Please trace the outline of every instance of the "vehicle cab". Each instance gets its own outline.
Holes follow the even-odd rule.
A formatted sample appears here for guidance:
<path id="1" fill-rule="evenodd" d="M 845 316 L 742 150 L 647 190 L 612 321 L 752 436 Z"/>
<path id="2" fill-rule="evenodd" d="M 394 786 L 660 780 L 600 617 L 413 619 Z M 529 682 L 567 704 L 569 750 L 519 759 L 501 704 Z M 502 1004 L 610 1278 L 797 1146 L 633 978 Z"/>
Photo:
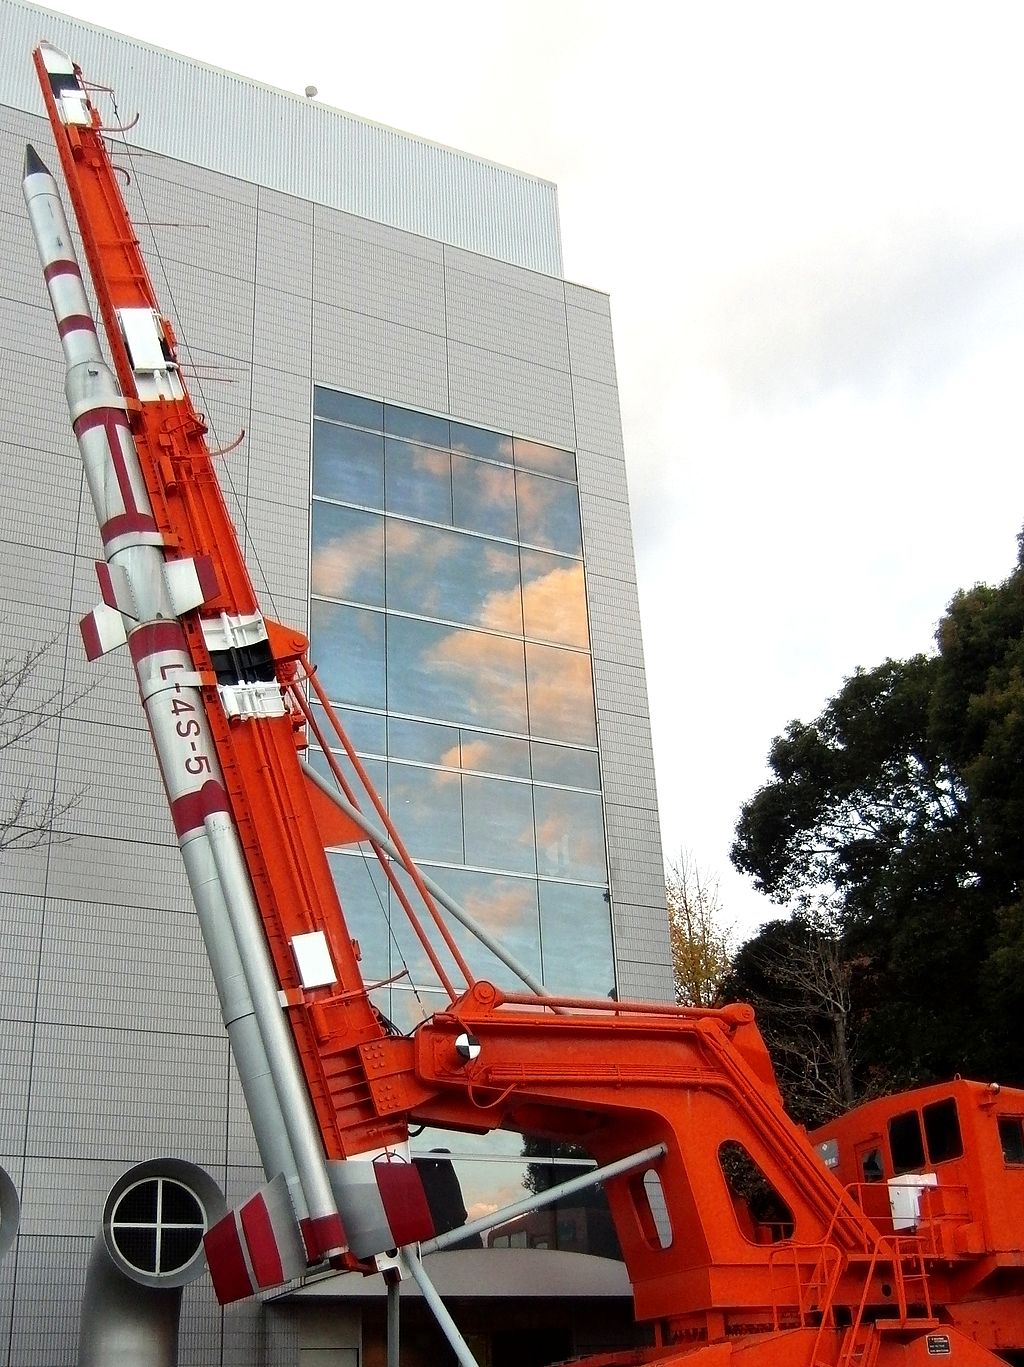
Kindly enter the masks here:
<path id="1" fill-rule="evenodd" d="M 936 1256 L 990 1255 L 1019 1264 L 1020 1229 L 1024 1226 L 1024 1091 L 959 1079 L 947 1083 L 870 1101 L 809 1134 L 823 1162 L 885 1232 L 921 1234 Z"/>

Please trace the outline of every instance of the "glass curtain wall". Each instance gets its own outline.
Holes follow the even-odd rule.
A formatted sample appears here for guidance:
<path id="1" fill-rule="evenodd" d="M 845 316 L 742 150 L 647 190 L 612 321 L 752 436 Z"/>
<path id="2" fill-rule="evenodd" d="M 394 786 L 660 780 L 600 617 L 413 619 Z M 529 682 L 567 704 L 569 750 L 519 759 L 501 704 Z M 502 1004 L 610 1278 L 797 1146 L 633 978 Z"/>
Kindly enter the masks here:
<path id="1" fill-rule="evenodd" d="M 311 534 L 311 648 L 322 682 L 411 854 L 422 867 L 555 992 L 603 997 L 614 991 L 614 970 L 578 489 L 574 452 L 318 386 L 314 392 Z M 363 974 L 370 983 L 405 976 L 373 993 L 380 1010 L 405 1032 L 447 1000 L 374 857 L 353 851 L 330 856 L 349 927 L 361 946 Z M 566 1175 L 559 1159 L 532 1150 L 527 1166 L 521 1137 L 500 1134 L 475 1145 L 459 1136 L 456 1164 L 471 1216 Z M 575 1209 L 507 1231 L 500 1238 L 546 1246 L 579 1246 L 580 1232 L 604 1221 Z M 459 945 L 475 975 L 518 990 L 520 981 L 463 928 L 454 928 Z M 424 1154 L 451 1145 L 455 1136 L 425 1134 L 416 1146 Z"/>

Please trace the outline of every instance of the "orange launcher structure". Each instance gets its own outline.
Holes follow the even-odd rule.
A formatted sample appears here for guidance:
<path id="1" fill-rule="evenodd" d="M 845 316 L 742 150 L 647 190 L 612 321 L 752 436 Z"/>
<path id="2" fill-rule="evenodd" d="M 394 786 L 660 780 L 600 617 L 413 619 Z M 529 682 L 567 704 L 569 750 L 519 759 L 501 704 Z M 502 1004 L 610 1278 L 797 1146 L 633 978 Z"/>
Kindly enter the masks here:
<path id="1" fill-rule="evenodd" d="M 410 1123 L 478 1133 L 501 1129 L 579 1146 L 596 1159 L 649 1347 L 588 1359 L 591 1367 L 659 1362 L 689 1367 L 896 1367 L 945 1359 L 962 1367 L 991 1367 L 1024 1348 L 1021 1232 L 1024 1228 L 1024 1095 L 965 1083 L 863 1109 L 810 1140 L 787 1116 L 750 1008 L 710 1010 L 548 995 L 526 972 L 521 995 L 472 978 L 441 910 L 469 918 L 416 870 L 339 727 L 338 734 L 363 785 L 358 795 L 332 760 L 334 784 L 313 773 L 301 757 L 308 732 L 327 744 L 310 695 L 334 721 L 300 633 L 262 615 L 215 474 L 215 459 L 181 376 L 173 333 L 156 300 L 80 69 L 47 44 L 35 59 L 114 365 L 104 362 L 54 180 L 35 152 L 26 159 L 25 192 L 67 365 L 69 404 L 99 521 L 104 557 L 98 568 L 102 602 L 82 626 L 90 656 L 127 643 L 269 1183 L 206 1235 L 206 1252 L 219 1297 L 230 1301 L 320 1266 L 414 1275 L 448 1332 L 460 1364 L 473 1360 L 426 1280 L 415 1247 L 434 1235 L 427 1199 L 406 1143 Z M 448 1004 L 408 1036 L 398 1035 L 372 1006 L 324 850 L 357 839 L 373 849 L 448 993 Z M 407 870 L 423 904 L 414 908 L 394 870 Z"/>

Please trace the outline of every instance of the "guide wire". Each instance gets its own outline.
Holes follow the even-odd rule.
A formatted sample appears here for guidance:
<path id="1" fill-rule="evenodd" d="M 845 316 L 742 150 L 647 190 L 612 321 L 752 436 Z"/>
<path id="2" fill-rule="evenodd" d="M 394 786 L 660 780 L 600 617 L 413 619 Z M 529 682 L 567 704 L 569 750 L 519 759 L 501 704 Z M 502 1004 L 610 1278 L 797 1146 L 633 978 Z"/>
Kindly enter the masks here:
<path id="1" fill-rule="evenodd" d="M 131 170 L 132 182 L 142 210 L 142 218 L 151 235 L 153 252 L 159 267 L 165 294 L 174 315 L 180 320 L 181 315 L 170 279 L 170 275 L 155 230 L 160 224 L 150 214 L 135 162 L 133 146 L 121 130 L 119 144 L 124 150 Z M 249 526 L 244 501 L 236 486 L 229 462 L 221 463 L 221 476 L 227 484 L 237 511 L 238 521 L 257 571 L 261 587 L 269 602 L 274 617 L 280 616 L 273 592 Z M 179 347 L 185 353 L 191 373 L 190 387 L 194 387 L 198 393 L 204 416 L 217 448 L 224 447 L 215 421 L 210 415 L 208 398 L 187 335 L 178 336 Z M 120 124 L 122 120 L 115 92 L 109 90 L 115 116 Z M 236 442 L 225 448 L 232 449 Z M 250 387 L 250 416 L 251 412 L 251 391 Z"/>

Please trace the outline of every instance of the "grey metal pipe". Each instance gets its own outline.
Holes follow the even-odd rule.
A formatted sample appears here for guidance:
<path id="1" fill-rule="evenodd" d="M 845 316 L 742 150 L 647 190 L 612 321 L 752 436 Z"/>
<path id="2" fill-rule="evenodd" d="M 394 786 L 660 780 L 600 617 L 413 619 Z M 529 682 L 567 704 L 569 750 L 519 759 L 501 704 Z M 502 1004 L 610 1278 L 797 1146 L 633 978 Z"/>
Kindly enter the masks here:
<path id="1" fill-rule="evenodd" d="M 402 1260 L 415 1281 L 454 1353 L 461 1367 L 480 1367 L 454 1321 L 426 1273 L 419 1258 L 413 1250 L 406 1249 L 401 1251 Z"/>
<path id="2" fill-rule="evenodd" d="M 435 900 L 443 906 L 528 987 L 539 996 L 553 995 L 528 969 L 497 940 L 467 911 L 426 874 L 419 870 L 425 886 Z M 395 862 L 404 868 L 405 862 L 384 831 L 374 825 L 360 809 L 348 802 L 335 786 L 326 780 L 304 759 L 301 763 L 304 772 L 317 787 Z"/>
<path id="3" fill-rule="evenodd" d="M 421 1255 L 441 1250 L 470 1236 L 491 1229 L 507 1220 L 543 1207 L 569 1195 L 648 1164 L 664 1156 L 668 1150 L 665 1144 L 659 1144 L 599 1168 L 595 1169 L 540 1193 L 513 1203 L 488 1215 L 436 1236 L 420 1245 Z"/>
<path id="4" fill-rule="evenodd" d="M 315 1114 L 290 1030 L 280 1004 L 278 983 L 256 905 L 236 829 L 230 817 L 214 813 L 206 817 L 205 826 L 211 852 L 218 874 L 244 977 L 250 993 L 254 1014 L 295 1160 L 299 1182 L 312 1220 L 334 1216 L 337 1210 Z"/>
<path id="5" fill-rule="evenodd" d="M 179 1324 L 182 1290 L 180 1285 L 154 1289 L 131 1280 L 114 1265 L 107 1251 L 101 1231 L 93 1243 L 82 1304 L 78 1352 L 78 1367 L 177 1367 Z"/>
<path id="6" fill-rule="evenodd" d="M 284 1172 L 289 1183 L 289 1192 L 299 1219 L 308 1214 L 305 1198 L 297 1177 L 297 1165 L 267 1055 L 260 1032 L 209 840 L 201 838 L 183 842 L 181 849 L 220 1003 L 224 1021 L 261 1159 L 268 1178 Z"/>
<path id="7" fill-rule="evenodd" d="M 400 1280 L 395 1276 L 387 1280 L 387 1367 L 400 1367 L 400 1311 L 399 1307 L 400 1287 Z"/>

